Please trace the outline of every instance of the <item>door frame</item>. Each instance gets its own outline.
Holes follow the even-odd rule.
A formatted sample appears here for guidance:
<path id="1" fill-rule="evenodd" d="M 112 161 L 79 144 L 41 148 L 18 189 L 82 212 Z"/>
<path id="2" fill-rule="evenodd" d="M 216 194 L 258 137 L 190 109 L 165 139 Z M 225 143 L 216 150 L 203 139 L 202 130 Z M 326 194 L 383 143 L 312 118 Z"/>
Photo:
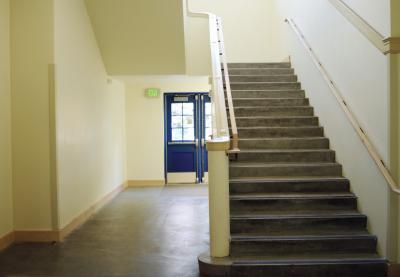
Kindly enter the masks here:
<path id="1" fill-rule="evenodd" d="M 168 168 L 167 164 L 168 156 L 168 129 L 167 131 L 168 126 L 167 103 L 167 97 L 173 95 L 199 95 L 197 96 L 205 95 L 209 95 L 209 92 L 193 92 L 187 91 L 189 92 L 167 92 L 163 93 L 163 102 L 164 113 L 163 111 L 164 119 L 164 172 L 165 184 L 168 185 Z M 187 183 L 188 185 L 195 184 L 203 184 L 203 182 L 198 182 L 194 183 Z M 196 163 L 198 162 L 199 158 L 197 155 L 196 159 Z M 196 171 L 196 176 L 198 173 L 198 169 Z M 183 186 L 186 183 L 182 183 Z M 198 168 L 198 164 L 197 167 Z"/>

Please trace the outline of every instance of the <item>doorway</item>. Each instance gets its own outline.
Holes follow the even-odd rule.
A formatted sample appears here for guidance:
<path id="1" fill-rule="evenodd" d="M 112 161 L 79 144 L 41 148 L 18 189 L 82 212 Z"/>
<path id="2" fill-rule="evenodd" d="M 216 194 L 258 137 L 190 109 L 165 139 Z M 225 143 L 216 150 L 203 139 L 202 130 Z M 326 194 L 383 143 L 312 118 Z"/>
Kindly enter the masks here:
<path id="1" fill-rule="evenodd" d="M 165 165 L 166 179 L 168 184 L 191 183 L 204 183 L 208 182 L 208 158 L 205 141 L 211 136 L 212 132 L 211 102 L 208 93 L 164 93 L 165 115 Z"/>

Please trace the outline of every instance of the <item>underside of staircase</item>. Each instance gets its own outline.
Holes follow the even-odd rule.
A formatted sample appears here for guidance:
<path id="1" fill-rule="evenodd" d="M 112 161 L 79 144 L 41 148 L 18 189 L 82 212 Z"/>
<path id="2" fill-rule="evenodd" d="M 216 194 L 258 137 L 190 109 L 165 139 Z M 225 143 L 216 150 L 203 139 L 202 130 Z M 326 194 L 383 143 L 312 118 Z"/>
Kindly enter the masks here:
<path id="1" fill-rule="evenodd" d="M 289 63 L 236 63 L 229 65 L 230 81 L 239 137 L 239 154 L 230 154 L 230 226 L 231 230 L 230 257 L 225 259 L 213 259 L 202 256 L 198 259 L 202 276 L 258 276 L 285 277 L 292 276 L 303 277 L 387 277 L 387 261 L 377 255 L 377 238 L 367 231 L 367 217 L 357 210 L 357 199 L 350 189 L 349 180 L 342 176 L 342 166 L 335 161 L 335 152 L 329 149 L 329 140 L 324 136 L 324 132 Z"/>

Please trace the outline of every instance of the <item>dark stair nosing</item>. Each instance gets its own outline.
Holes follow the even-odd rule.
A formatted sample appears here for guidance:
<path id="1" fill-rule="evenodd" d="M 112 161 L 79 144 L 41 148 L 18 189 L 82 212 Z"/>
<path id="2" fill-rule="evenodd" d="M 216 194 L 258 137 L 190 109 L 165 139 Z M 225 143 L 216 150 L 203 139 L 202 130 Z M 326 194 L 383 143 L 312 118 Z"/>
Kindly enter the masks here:
<path id="1" fill-rule="evenodd" d="M 345 193 L 339 193 L 336 192 L 332 193 L 259 193 L 249 194 L 251 193 L 242 194 L 238 193 L 230 196 L 230 199 L 236 201 L 249 200 L 247 201 L 258 200 L 296 200 L 298 199 L 303 200 L 326 199 L 356 199 L 356 197 L 353 193 L 349 192 Z"/>
<path id="2" fill-rule="evenodd" d="M 293 219 L 315 219 L 313 218 L 322 219 L 338 219 L 336 218 L 345 219 L 351 219 L 355 218 L 360 219 L 367 219 L 366 215 L 357 212 L 337 213 L 333 213 L 329 214 L 319 213 L 315 212 L 311 213 L 310 212 L 301 214 L 291 214 L 289 210 L 289 213 L 285 215 L 279 214 L 261 214 L 257 215 L 249 214 L 243 214 L 239 215 L 231 214 L 230 219 L 233 220 L 270 220 Z"/>

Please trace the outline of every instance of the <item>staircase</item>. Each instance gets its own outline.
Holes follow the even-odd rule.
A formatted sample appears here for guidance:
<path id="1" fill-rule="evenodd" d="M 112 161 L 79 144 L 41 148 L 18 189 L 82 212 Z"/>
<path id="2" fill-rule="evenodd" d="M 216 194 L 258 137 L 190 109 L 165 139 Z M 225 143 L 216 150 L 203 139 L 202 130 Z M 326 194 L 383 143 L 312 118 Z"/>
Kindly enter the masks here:
<path id="1" fill-rule="evenodd" d="M 357 211 L 357 197 L 350 191 L 349 180 L 342 176 L 342 166 L 335 161 L 335 152 L 329 149 L 329 142 L 313 111 L 289 63 L 236 63 L 229 65 L 229 71 L 236 118 L 238 128 L 240 153 L 230 155 L 230 210 L 231 215 L 230 276 L 313 277 L 370 277 L 383 277 L 387 275 L 387 262 L 378 256 L 376 250 L 377 238 L 367 232 L 367 217 Z"/>

